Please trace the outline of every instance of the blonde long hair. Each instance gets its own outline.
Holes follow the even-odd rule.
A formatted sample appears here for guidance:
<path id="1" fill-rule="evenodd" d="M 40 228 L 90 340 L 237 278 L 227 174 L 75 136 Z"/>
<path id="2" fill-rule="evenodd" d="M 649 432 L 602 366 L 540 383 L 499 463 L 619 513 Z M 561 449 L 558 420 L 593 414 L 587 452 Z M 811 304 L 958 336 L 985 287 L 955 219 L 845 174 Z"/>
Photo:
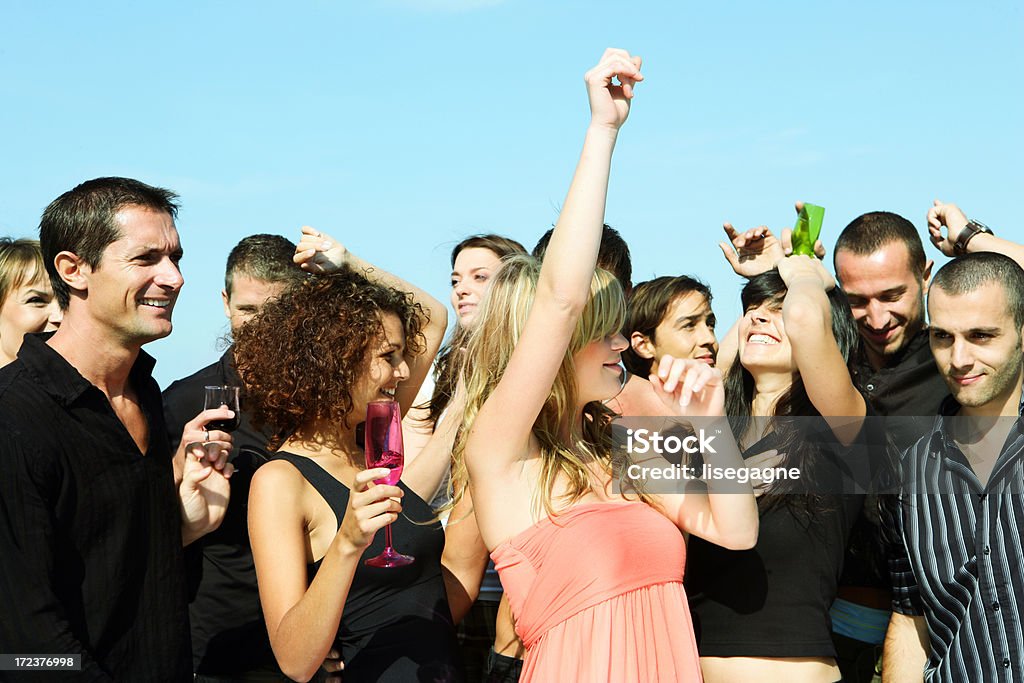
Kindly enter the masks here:
<path id="1" fill-rule="evenodd" d="M 595 486 L 589 463 L 597 462 L 610 474 L 612 446 L 610 423 L 614 413 L 599 402 L 586 403 L 580 424 L 571 423 L 578 399 L 574 356 L 589 343 L 620 332 L 626 313 L 622 287 L 612 273 L 597 268 L 592 279 L 590 298 L 579 319 L 546 401 L 532 428 L 533 433 L 540 443 L 542 465 L 539 485 L 534 498 L 534 511 L 553 512 L 553 487 L 559 475 L 564 475 L 569 484 L 564 500 L 571 505 Z M 451 488 L 452 508 L 462 497 L 469 479 L 465 463 L 466 438 L 479 411 L 500 381 L 522 333 L 535 297 L 541 264 L 539 260 L 525 255 L 508 258 L 481 303 L 476 324 L 470 336 L 461 368 L 467 395 L 461 430 L 453 451 Z"/>

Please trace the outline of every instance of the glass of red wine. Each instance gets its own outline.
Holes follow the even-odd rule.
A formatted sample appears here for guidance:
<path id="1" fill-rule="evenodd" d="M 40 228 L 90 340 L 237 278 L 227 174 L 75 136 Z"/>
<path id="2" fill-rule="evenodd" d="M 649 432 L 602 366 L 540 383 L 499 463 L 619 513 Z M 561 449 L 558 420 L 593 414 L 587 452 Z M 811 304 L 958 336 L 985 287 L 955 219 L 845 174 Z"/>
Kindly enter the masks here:
<path id="1" fill-rule="evenodd" d="M 386 467 L 391 470 L 386 477 L 374 480 L 377 484 L 394 485 L 399 481 L 404 467 L 404 452 L 402 436 L 400 405 L 394 400 L 379 400 L 370 402 L 367 407 L 364 438 L 366 465 L 368 469 Z M 373 567 L 388 568 L 408 565 L 414 562 L 414 557 L 398 553 L 392 546 L 391 524 L 385 527 L 385 549 L 380 555 L 366 560 L 365 565 Z"/>
<path id="2" fill-rule="evenodd" d="M 234 415 L 231 419 L 213 420 L 207 423 L 206 428 L 211 431 L 216 430 L 228 432 L 232 432 L 238 429 L 240 423 L 239 406 L 239 386 L 205 386 L 205 400 L 204 409 L 226 407 L 233 411 Z"/>

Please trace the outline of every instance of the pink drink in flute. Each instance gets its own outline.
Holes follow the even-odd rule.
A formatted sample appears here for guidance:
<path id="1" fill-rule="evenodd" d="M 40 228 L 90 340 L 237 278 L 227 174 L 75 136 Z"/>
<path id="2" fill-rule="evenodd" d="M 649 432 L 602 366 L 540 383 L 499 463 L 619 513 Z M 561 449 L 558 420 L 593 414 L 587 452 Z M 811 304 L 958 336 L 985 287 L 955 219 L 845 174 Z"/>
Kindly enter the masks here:
<path id="1" fill-rule="evenodd" d="M 402 437 L 401 416 L 399 404 L 392 400 L 371 401 L 367 407 L 364 438 L 366 465 L 368 469 L 386 467 L 390 469 L 388 476 L 374 481 L 378 484 L 394 485 L 399 481 L 404 467 L 404 451 Z M 414 562 L 414 557 L 397 553 L 392 546 L 391 525 L 385 527 L 385 549 L 379 556 L 364 561 L 367 566 L 386 568 L 404 566 Z"/>

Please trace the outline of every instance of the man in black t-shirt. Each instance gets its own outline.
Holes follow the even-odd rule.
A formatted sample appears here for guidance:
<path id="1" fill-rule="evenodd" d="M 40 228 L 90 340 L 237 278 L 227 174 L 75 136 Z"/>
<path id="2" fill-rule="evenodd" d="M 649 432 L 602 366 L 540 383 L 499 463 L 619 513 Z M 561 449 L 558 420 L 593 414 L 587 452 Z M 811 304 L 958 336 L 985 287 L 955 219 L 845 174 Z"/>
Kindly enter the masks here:
<path id="1" fill-rule="evenodd" d="M 262 615 L 247 528 L 248 485 L 255 470 L 265 461 L 265 448 L 273 427 L 255 428 L 246 410 L 243 390 L 239 426 L 234 433 L 234 449 L 230 458 L 237 470 L 231 481 L 231 500 L 222 526 L 186 551 L 194 671 L 200 681 L 282 678 L 273 654 Z M 280 235 L 259 234 L 243 238 L 228 255 L 222 300 L 233 333 L 259 312 L 265 302 L 280 295 L 289 286 L 301 281 L 306 275 L 293 261 L 296 245 Z M 242 386 L 233 363 L 232 348 L 228 348 L 218 361 L 170 385 L 164 392 L 165 415 L 172 444 L 183 420 L 204 407 L 204 386 L 219 385 Z"/>

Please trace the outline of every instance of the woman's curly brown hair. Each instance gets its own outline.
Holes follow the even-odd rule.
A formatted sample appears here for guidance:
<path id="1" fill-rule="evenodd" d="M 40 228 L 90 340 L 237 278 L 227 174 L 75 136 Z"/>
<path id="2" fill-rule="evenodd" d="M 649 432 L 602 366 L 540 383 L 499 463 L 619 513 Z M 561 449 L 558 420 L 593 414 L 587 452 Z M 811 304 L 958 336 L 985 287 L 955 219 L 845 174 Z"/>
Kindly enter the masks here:
<path id="1" fill-rule="evenodd" d="M 312 437 L 313 425 L 327 423 L 348 426 L 347 419 L 353 407 L 350 390 L 368 366 L 371 349 L 383 333 L 381 314 L 393 312 L 400 320 L 406 335 L 406 354 L 419 354 L 424 348 L 422 330 L 428 319 L 419 304 L 413 302 L 412 295 L 372 282 L 350 269 L 335 273 L 311 276 L 264 305 L 260 313 L 241 328 L 235 338 L 234 362 L 245 387 L 247 405 L 257 426 L 270 425 L 274 431 L 268 445 L 273 451 L 291 436 Z"/>

